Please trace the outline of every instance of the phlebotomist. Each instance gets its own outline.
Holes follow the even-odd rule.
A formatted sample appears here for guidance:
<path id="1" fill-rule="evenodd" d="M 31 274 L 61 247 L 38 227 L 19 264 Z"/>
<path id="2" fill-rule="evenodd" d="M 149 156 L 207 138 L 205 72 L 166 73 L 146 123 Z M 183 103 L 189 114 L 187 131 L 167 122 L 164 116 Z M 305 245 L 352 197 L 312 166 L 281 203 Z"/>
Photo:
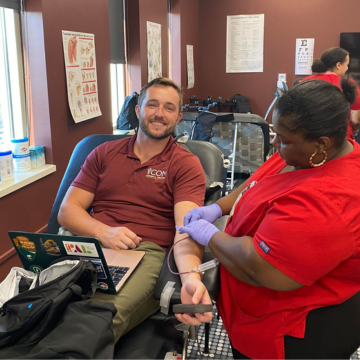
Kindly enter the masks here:
<path id="1" fill-rule="evenodd" d="M 356 99 L 356 88 L 353 82 L 344 77 L 338 87 L 322 80 L 312 80 L 301 82 L 279 99 L 273 117 L 273 124 L 276 135 L 272 143 L 278 151 L 256 171 L 245 184 L 210 206 L 194 209 L 185 216 L 184 227 L 180 227 L 180 233 L 188 233 L 194 240 L 209 247 L 221 263 L 221 293 L 217 305 L 232 344 L 234 358 L 276 359 L 313 358 L 349 358 L 360 344 L 360 322 L 350 309 L 359 302 L 360 280 L 360 145 L 346 137 L 350 105 Z M 231 214 L 225 232 L 221 232 L 211 223 L 223 214 Z"/>

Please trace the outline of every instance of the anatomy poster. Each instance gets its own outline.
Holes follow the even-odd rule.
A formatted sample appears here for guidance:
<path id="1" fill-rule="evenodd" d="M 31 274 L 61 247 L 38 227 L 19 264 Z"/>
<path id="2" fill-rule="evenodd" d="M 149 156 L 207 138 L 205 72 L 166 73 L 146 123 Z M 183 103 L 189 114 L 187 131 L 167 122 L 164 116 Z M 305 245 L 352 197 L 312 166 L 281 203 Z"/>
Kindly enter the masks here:
<path id="1" fill-rule="evenodd" d="M 162 76 L 162 72 L 161 49 L 161 24 L 154 23 L 147 21 L 147 41 L 148 63 L 148 80 L 149 82 L 154 79 Z"/>
<path id="2" fill-rule="evenodd" d="M 69 31 L 62 31 L 62 35 L 64 52 L 66 77 L 67 81 L 68 101 L 73 118 L 76 123 L 102 115 L 98 99 L 98 91 L 96 65 L 95 46 L 94 34 L 80 33 Z"/>
<path id="3" fill-rule="evenodd" d="M 187 53 L 187 78 L 188 80 L 187 85 L 187 89 L 193 88 L 195 79 L 194 78 L 194 63 L 193 50 L 193 46 L 191 45 L 186 45 Z"/>
<path id="4" fill-rule="evenodd" d="M 312 71 L 311 69 L 313 61 L 314 42 L 314 38 L 308 38 L 306 39 L 296 39 L 296 43 L 295 66 L 295 75 L 311 75 Z"/>

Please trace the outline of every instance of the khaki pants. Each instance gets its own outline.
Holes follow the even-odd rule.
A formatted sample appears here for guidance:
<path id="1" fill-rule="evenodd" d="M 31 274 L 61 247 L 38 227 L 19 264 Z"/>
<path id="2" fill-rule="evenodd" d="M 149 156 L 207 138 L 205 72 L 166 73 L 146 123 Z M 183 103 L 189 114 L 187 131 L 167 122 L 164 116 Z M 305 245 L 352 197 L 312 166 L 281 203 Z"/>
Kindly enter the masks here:
<path id="1" fill-rule="evenodd" d="M 139 246 L 132 251 L 145 251 L 146 253 L 138 266 L 117 295 L 110 295 L 97 291 L 90 301 L 103 301 L 113 303 L 117 309 L 117 313 L 113 320 L 113 327 L 115 342 L 122 336 L 155 312 L 159 307 L 159 302 L 153 298 L 153 290 L 164 261 L 165 253 L 161 247 L 151 242 L 141 242 Z"/>

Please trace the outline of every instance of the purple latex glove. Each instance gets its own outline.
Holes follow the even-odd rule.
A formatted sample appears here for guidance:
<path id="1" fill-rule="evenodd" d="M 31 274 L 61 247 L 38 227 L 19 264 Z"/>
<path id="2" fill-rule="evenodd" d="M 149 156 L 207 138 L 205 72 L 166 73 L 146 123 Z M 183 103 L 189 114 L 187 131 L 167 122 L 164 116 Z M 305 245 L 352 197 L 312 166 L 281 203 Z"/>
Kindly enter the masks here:
<path id="1" fill-rule="evenodd" d="M 194 221 L 183 227 L 175 226 L 178 230 L 180 234 L 186 233 L 190 236 L 196 241 L 200 244 L 204 246 L 208 246 L 210 240 L 213 234 L 220 231 L 217 227 L 205 220 L 201 219 L 200 220 Z"/>
<path id="2" fill-rule="evenodd" d="M 215 222 L 216 220 L 222 216 L 222 211 L 220 207 L 216 204 L 215 203 L 208 206 L 206 206 L 195 208 L 187 213 L 184 217 L 184 226 L 186 226 L 190 223 L 197 220 L 202 219 L 203 219 L 211 223 Z"/>

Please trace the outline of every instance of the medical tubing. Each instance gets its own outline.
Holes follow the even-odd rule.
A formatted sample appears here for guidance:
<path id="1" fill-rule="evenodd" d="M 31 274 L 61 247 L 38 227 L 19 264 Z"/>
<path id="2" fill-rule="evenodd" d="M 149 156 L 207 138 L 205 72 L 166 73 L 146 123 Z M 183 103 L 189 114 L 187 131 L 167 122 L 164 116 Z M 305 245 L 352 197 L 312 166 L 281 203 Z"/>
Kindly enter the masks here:
<path id="1" fill-rule="evenodd" d="M 216 259 L 211 260 L 205 263 L 199 265 L 198 267 L 186 272 L 174 272 L 170 267 L 170 256 L 173 250 L 174 246 L 180 242 L 189 239 L 193 239 L 189 236 L 179 240 L 171 246 L 170 250 L 167 257 L 167 265 L 170 272 L 175 275 L 184 275 L 193 272 L 200 274 L 200 275 L 204 273 L 205 271 L 215 267 L 219 264 L 219 261 Z"/>
<path id="2" fill-rule="evenodd" d="M 171 246 L 170 250 L 167 257 L 167 265 L 170 272 L 175 275 L 182 275 L 187 274 L 191 272 L 193 272 L 193 270 L 185 272 L 177 272 L 179 273 L 172 271 L 172 269 L 170 267 L 170 261 L 169 263 L 170 256 L 173 250 L 174 246 L 180 242 L 192 238 L 189 236 L 184 238 L 180 240 L 179 240 Z"/>

